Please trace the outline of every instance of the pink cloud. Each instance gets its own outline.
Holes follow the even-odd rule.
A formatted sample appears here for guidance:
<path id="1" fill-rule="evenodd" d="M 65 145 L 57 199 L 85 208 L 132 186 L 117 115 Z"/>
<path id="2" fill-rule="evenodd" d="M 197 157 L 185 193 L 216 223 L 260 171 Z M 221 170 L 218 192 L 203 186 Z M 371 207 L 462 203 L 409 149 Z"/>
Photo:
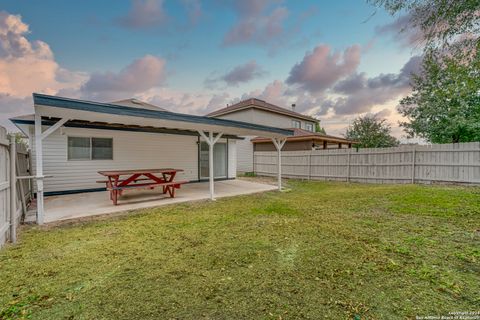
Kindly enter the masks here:
<path id="1" fill-rule="evenodd" d="M 163 6 L 165 0 L 132 0 L 132 6 L 130 10 L 126 16 L 120 18 L 118 21 L 121 25 L 126 27 L 139 29 L 140 28 L 148 28 L 158 26 L 164 24 L 168 20 L 168 16 Z"/>
<path id="2" fill-rule="evenodd" d="M 223 45 L 230 46 L 252 42 L 258 44 L 271 44 L 277 41 L 281 41 L 280 37 L 284 32 L 283 24 L 289 14 L 287 8 L 282 6 L 278 7 L 273 7 L 280 1 L 270 0 L 264 0 L 260 1 L 252 0 L 236 1 L 234 7 L 239 17 L 237 23 L 228 31 L 223 40 Z"/>
<path id="3" fill-rule="evenodd" d="M 327 89 L 339 80 L 347 76 L 356 70 L 360 62 L 360 54 L 361 50 L 359 45 L 354 45 L 346 49 L 343 53 L 339 52 L 332 52 L 330 46 L 326 45 L 319 45 L 312 52 L 308 52 L 300 63 L 296 64 L 291 70 L 286 82 L 292 85 L 297 85 L 310 92 L 318 93 Z"/>
<path id="4" fill-rule="evenodd" d="M 393 39 L 398 42 L 401 46 L 410 48 L 415 47 L 423 46 L 425 42 L 425 37 L 423 31 L 417 26 L 412 26 L 411 15 L 407 14 L 404 14 L 395 19 L 393 22 L 383 25 L 375 27 L 375 32 L 379 35 L 389 35 L 393 36 Z"/>
<path id="5" fill-rule="evenodd" d="M 134 61 L 126 67 L 121 70 L 117 73 L 111 72 L 93 73 L 88 81 L 81 88 L 82 93 L 89 98 L 103 100 L 129 98 L 133 95 L 164 84 L 166 76 L 166 71 L 165 67 L 166 61 L 162 58 L 150 55 L 147 55 Z"/>
<path id="6" fill-rule="evenodd" d="M 85 74 L 71 71 L 61 68 L 54 59 L 54 56 L 48 44 L 39 40 L 31 42 L 25 37 L 29 32 L 29 26 L 22 21 L 21 16 L 10 14 L 4 11 L 0 11 L 0 95 L 21 98 L 29 96 L 34 92 L 42 92 L 50 94 L 54 94 L 63 89 L 77 87 L 85 80 Z"/>
<path id="7" fill-rule="evenodd" d="M 233 103 L 250 98 L 257 98 L 290 110 L 292 103 L 296 104 L 296 111 L 299 112 L 311 115 L 320 114 L 325 114 L 321 109 L 322 98 L 320 97 L 313 96 L 304 90 L 290 87 L 280 80 L 275 80 L 268 84 L 262 89 L 258 89 L 244 94 L 240 97 L 232 100 Z"/>
<path id="8" fill-rule="evenodd" d="M 228 98 L 228 94 L 226 93 L 216 95 L 208 94 L 201 92 L 186 92 L 166 87 L 157 87 L 134 95 L 134 97 L 161 107 L 173 112 L 177 112 L 191 114 L 203 115 L 213 110 L 216 106 L 225 104 Z"/>
<path id="9" fill-rule="evenodd" d="M 243 64 L 237 66 L 223 75 L 216 77 L 211 77 L 206 79 L 205 82 L 206 87 L 212 89 L 220 82 L 224 82 L 228 86 L 237 86 L 242 83 L 246 83 L 254 79 L 264 76 L 266 73 L 256 62 L 254 59 Z"/>
<path id="10" fill-rule="evenodd" d="M 325 108 L 331 108 L 337 114 L 356 114 L 369 112 L 377 105 L 381 105 L 395 100 L 409 93 L 411 89 L 410 84 L 411 75 L 419 70 L 421 60 L 421 56 L 414 56 L 403 66 L 399 73 L 380 74 L 374 77 L 368 78 L 365 73 L 356 73 L 345 79 L 337 83 L 332 90 L 341 97 L 324 101 Z"/>

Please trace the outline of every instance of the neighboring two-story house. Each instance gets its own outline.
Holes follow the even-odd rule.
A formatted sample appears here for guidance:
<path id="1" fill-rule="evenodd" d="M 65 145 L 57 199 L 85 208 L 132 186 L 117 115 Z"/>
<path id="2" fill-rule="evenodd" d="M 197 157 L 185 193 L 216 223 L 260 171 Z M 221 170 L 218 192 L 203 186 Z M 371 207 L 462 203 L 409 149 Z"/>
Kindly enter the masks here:
<path id="1" fill-rule="evenodd" d="M 217 118 L 240 121 L 256 124 L 265 125 L 280 128 L 285 128 L 294 129 L 295 135 L 288 138 L 283 150 L 288 151 L 351 147 L 352 142 L 346 139 L 315 132 L 315 128 L 319 120 L 285 108 L 280 107 L 262 100 L 251 98 L 215 111 L 206 116 Z M 253 136 L 249 136 L 241 141 L 237 141 L 237 172 L 249 172 L 253 171 L 253 157 L 254 151 L 272 151 L 276 150 L 270 139 Z"/>

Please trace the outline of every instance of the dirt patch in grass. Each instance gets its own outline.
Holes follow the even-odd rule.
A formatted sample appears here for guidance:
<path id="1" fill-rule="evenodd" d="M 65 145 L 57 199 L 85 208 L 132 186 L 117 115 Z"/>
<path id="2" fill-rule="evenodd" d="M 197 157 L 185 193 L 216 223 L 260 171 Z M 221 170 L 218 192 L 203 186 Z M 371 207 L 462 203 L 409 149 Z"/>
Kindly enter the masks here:
<path id="1" fill-rule="evenodd" d="M 134 214 L 45 228 L 30 226 L 20 229 L 20 243 L 0 251 L 0 319 L 30 318 L 37 319 L 253 319 L 400 319 L 418 316 L 446 314 L 452 311 L 478 311 L 480 286 L 480 194 L 478 188 L 433 186 L 377 185 L 288 181 L 289 193 L 272 192 L 206 202 L 190 203 L 138 211 Z"/>

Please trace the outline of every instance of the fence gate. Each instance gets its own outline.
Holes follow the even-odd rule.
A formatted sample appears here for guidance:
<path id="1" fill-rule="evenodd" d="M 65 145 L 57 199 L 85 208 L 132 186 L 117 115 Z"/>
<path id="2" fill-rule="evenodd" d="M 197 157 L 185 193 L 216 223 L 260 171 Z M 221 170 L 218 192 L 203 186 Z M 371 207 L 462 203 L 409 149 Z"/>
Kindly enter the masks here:
<path id="1" fill-rule="evenodd" d="M 28 204 L 32 198 L 32 183 L 31 179 L 17 179 L 17 177 L 26 177 L 31 175 L 30 164 L 30 155 L 25 145 L 16 143 L 14 138 L 9 139 L 5 128 L 0 126 L 0 247 L 4 245 L 8 240 L 15 242 L 16 238 L 16 226 L 18 226 L 21 219 L 26 213 Z M 12 153 L 14 158 L 12 159 Z"/>

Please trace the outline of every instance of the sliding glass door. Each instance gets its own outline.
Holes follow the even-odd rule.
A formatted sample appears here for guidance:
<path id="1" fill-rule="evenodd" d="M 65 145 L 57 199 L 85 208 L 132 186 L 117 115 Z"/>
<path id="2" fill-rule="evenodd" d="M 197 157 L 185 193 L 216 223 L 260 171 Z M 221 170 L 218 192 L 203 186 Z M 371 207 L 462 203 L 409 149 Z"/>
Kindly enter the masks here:
<path id="1" fill-rule="evenodd" d="M 214 172 L 214 178 L 227 178 L 227 144 L 225 143 L 217 142 L 214 146 L 213 158 Z M 200 142 L 200 153 L 199 157 L 200 165 L 200 179 L 209 179 L 209 145 L 205 142 Z"/>

